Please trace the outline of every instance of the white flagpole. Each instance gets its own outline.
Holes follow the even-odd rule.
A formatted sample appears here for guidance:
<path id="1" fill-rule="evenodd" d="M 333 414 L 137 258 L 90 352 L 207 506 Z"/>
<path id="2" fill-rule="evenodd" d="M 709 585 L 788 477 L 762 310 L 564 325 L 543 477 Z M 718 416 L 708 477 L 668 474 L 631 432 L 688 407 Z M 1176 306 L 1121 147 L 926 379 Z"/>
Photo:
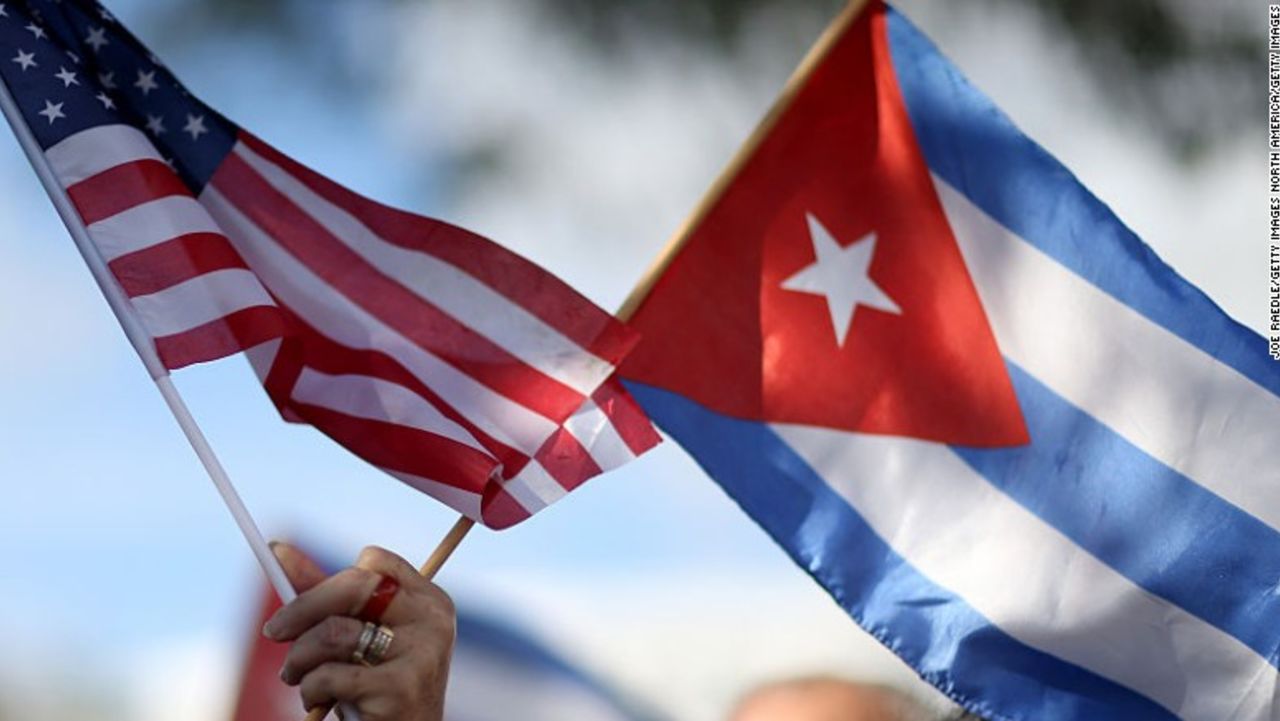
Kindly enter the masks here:
<path id="1" fill-rule="evenodd" d="M 48 160 L 26 122 L 6 83 L 0 80 L 0 108 L 16 136 L 21 146 L 109 305 L 199 459 L 262 569 L 282 602 L 290 603 L 297 595 L 279 561 L 275 556 L 177 389 L 160 359 L 152 339 L 137 316 L 135 310 L 89 236 L 87 229 L 65 190 L 57 179 Z M 345 704 L 342 709 L 346 719 L 360 721 L 357 711 Z"/>

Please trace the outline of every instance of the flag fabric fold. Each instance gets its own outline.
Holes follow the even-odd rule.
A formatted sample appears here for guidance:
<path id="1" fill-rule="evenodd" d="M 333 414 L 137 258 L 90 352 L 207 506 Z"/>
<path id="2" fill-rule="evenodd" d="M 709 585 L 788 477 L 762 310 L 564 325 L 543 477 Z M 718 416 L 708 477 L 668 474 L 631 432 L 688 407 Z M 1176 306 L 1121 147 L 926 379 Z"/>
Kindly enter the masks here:
<path id="1" fill-rule="evenodd" d="M 937 687 L 984 718 L 1015 721 L 1280 720 L 1280 600 L 1275 587 L 1280 574 L 1280 365 L 1268 359 L 1265 339 L 1235 322 L 1161 261 L 1059 163 L 1019 131 L 902 15 L 874 0 L 855 16 L 850 10 L 769 129 L 693 228 L 630 321 L 645 337 L 621 371 L 643 406 L 776 541 L 862 625 Z"/>
<path id="2" fill-rule="evenodd" d="M 201 103 L 102 6 L 89 0 L 31 1 L 0 5 L 0 74 L 102 256 L 170 370 L 246 351 L 270 396 L 286 420 L 311 424 L 370 463 L 490 527 L 509 527 L 550 504 L 591 477 L 629 461 L 659 442 L 656 434 L 613 374 L 636 340 L 636 334 L 546 271 L 480 236 L 441 221 L 393 209 L 365 198 L 294 161 Z"/>

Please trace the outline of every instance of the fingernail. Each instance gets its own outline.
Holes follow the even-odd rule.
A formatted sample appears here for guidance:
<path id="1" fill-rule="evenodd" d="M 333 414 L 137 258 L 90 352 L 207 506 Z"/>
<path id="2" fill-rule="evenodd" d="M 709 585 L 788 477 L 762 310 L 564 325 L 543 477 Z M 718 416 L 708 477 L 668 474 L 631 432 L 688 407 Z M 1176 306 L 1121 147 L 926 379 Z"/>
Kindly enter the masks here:
<path id="1" fill-rule="evenodd" d="M 274 619 L 265 623 L 262 629 L 262 634 L 267 638 L 273 640 L 277 640 L 278 631 L 275 624 L 273 623 Z"/>
<path id="2" fill-rule="evenodd" d="M 282 666 L 279 672 L 279 677 L 281 681 L 287 683 L 287 680 L 284 666 Z"/>

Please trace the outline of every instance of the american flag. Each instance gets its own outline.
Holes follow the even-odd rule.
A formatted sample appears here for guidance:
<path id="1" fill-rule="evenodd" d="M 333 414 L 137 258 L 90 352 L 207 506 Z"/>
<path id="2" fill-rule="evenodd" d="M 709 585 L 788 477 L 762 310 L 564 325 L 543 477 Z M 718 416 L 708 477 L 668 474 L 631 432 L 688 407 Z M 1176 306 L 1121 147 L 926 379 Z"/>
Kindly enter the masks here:
<path id="1" fill-rule="evenodd" d="M 292 160 L 200 102 L 102 6 L 89 0 L 32 0 L 0 3 L 0 75 L 97 249 L 133 305 L 166 368 L 174 369 L 244 351 L 285 419 L 311 424 L 375 466 L 492 528 L 507 527 L 534 514 L 591 477 L 634 459 L 660 440 L 645 416 L 613 376 L 615 368 L 637 339 L 626 327 L 541 268 L 467 230 L 367 200 Z"/>

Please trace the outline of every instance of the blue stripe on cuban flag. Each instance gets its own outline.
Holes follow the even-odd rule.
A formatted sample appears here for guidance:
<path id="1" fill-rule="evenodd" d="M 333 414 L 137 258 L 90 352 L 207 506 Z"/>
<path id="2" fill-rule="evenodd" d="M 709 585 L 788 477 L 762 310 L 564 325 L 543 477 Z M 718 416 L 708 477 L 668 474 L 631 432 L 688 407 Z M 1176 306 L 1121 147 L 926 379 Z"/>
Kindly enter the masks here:
<path id="1" fill-rule="evenodd" d="M 668 391 L 632 384 L 645 409 L 865 627 L 939 688 L 980 715 L 993 719 L 1167 719 L 1239 721 L 1280 717 L 1280 467 L 1276 455 L 1280 416 L 1280 366 L 1268 360 L 1264 340 L 1236 322 L 1169 268 L 1059 163 L 1023 135 L 900 14 L 889 11 L 888 30 L 894 66 L 907 109 L 942 203 L 1012 378 L 1033 443 L 1019 448 L 976 449 L 812 427 L 729 419 Z"/>
<path id="2" fill-rule="evenodd" d="M 1099 719 L 1175 719 L 1174 715 L 1125 687 L 1023 642 L 995 624 L 959 593 L 925 571 L 900 549 L 898 540 L 868 517 L 867 511 L 848 497 L 831 477 L 768 424 L 730 418 L 710 411 L 680 395 L 641 384 L 627 385 L 653 419 L 696 458 L 702 467 L 808 571 L 869 632 L 916 669 L 924 679 L 985 718 Z M 992 569 L 993 590 L 1035 581 L 1024 578 L 999 578 L 999 569 Z M 829 434 L 834 453 L 848 440 L 849 433 L 818 431 Z M 940 545 L 956 527 L 948 522 L 934 530 Z M 902 444 L 906 455 L 915 452 L 933 444 L 909 441 Z M 1008 716 L 1008 709 L 1036 709 L 1036 716 Z M 866 477 L 892 484 L 877 468 Z M 963 552 L 974 555 L 981 551 L 971 547 Z M 933 485 L 946 484 L 943 476 Z"/>

